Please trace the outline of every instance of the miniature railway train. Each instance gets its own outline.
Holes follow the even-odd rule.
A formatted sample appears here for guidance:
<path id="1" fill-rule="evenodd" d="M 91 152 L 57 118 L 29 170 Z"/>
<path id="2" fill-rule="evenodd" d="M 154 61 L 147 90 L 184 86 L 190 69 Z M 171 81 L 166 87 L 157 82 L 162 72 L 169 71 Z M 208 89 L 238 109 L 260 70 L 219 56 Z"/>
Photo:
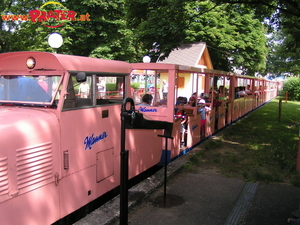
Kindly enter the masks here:
<path id="1" fill-rule="evenodd" d="M 15 52 L 0 54 L 0 126 L 1 130 L 0 167 L 0 206 L 1 224 L 28 224 L 32 225 L 51 224 L 57 221 L 120 185 L 120 148 L 121 120 L 120 113 L 125 98 L 131 98 L 137 111 L 141 112 L 147 120 L 173 124 L 170 134 L 174 138 L 168 140 L 169 160 L 189 151 L 201 141 L 245 114 L 277 96 L 277 83 L 265 80 L 219 71 L 160 63 L 136 63 L 130 64 L 125 62 L 42 52 Z M 162 152 L 165 148 L 165 140 L 158 136 L 164 134 L 164 126 L 144 126 L 134 129 L 126 129 L 125 147 L 129 152 L 129 179 L 134 177 L 157 164 L 161 161 Z M 198 102 L 200 98 L 205 100 L 206 110 L 203 124 L 198 104 L 183 106 L 188 118 L 184 133 L 182 131 L 181 119 L 174 118 L 174 105 L 181 96 L 190 97 L 193 93 Z M 149 105 L 141 104 L 146 93 L 151 95 L 153 99 Z M 235 88 L 244 86 L 249 89 L 242 93 L 237 92 Z"/>

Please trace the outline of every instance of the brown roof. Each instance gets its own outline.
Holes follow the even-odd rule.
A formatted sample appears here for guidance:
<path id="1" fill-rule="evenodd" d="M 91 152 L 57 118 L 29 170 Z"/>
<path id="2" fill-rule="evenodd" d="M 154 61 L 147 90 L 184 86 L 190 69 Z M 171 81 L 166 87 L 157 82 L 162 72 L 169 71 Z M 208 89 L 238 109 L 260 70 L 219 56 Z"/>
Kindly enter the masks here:
<path id="1" fill-rule="evenodd" d="M 168 57 L 161 61 L 157 61 L 157 63 L 177 64 L 180 65 L 196 67 L 204 67 L 209 69 L 213 69 L 209 54 L 207 48 L 206 43 L 202 42 L 200 43 L 181 44 L 178 48 L 173 50 Z"/>

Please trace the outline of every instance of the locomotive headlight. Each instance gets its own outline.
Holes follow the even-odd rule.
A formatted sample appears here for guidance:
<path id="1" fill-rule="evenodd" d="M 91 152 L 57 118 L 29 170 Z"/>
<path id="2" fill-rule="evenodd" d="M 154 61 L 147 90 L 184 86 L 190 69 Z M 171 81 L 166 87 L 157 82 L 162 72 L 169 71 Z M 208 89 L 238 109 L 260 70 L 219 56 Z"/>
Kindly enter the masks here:
<path id="1" fill-rule="evenodd" d="M 26 64 L 29 69 L 33 69 L 35 67 L 36 63 L 35 59 L 33 57 L 29 57 L 26 62 Z"/>

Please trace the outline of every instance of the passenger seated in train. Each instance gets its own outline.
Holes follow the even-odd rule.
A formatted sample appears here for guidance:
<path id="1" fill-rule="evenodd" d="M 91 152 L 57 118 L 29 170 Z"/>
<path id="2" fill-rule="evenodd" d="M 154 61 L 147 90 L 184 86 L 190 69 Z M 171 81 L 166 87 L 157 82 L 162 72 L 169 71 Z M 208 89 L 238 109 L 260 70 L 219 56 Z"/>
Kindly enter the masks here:
<path id="1" fill-rule="evenodd" d="M 238 93 L 239 97 L 243 97 L 248 95 L 247 94 L 245 90 L 245 87 L 239 87 L 239 89 Z"/>
<path id="2" fill-rule="evenodd" d="M 210 103 L 211 102 L 209 93 L 203 93 L 199 96 L 207 102 L 205 103 Z"/>
<path id="3" fill-rule="evenodd" d="M 182 96 L 179 96 L 177 99 L 177 101 L 179 101 L 183 102 L 184 105 L 188 103 L 187 98 Z"/>
<path id="4" fill-rule="evenodd" d="M 254 94 L 256 95 L 254 96 L 259 96 L 260 94 L 260 92 L 256 86 L 255 90 Z"/>
<path id="5" fill-rule="evenodd" d="M 188 104 L 187 102 L 187 106 L 195 107 L 196 105 L 196 98 L 193 96 L 192 95 L 189 99 Z"/>
<path id="6" fill-rule="evenodd" d="M 143 95 L 142 99 L 142 103 L 138 104 L 138 106 L 151 106 L 153 98 L 154 97 L 150 94 L 147 94 Z"/>
<path id="7" fill-rule="evenodd" d="M 197 100 L 197 92 L 195 92 L 190 96 L 193 97 Z"/>
<path id="8" fill-rule="evenodd" d="M 250 85 L 247 85 L 246 90 L 245 88 L 245 92 L 248 94 L 246 95 L 252 95 L 252 90 L 250 89 Z"/>
<path id="9" fill-rule="evenodd" d="M 224 87 L 225 86 L 219 86 L 218 100 L 223 101 L 227 101 L 228 100 L 228 96 L 226 91 Z"/>
<path id="10" fill-rule="evenodd" d="M 235 87 L 234 90 L 235 88 L 235 99 L 238 99 L 239 97 L 238 93 L 239 91 L 239 87 Z"/>
<path id="11" fill-rule="evenodd" d="M 174 116 L 176 120 L 179 119 L 181 120 L 181 146 L 186 146 L 186 139 L 187 121 L 188 119 L 186 113 L 183 109 L 184 105 L 184 101 L 183 101 L 179 99 L 181 97 L 178 97 L 175 107 Z"/>

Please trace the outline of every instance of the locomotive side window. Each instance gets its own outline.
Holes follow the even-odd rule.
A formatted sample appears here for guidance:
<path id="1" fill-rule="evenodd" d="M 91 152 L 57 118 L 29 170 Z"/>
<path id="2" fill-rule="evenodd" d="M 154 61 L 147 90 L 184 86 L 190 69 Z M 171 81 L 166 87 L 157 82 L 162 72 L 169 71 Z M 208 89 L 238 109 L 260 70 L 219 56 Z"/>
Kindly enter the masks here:
<path id="1" fill-rule="evenodd" d="M 119 77 L 105 76 L 98 74 L 87 74 L 87 79 L 83 82 L 76 82 L 76 74 L 72 73 L 69 79 L 66 92 L 64 98 L 64 103 L 63 110 L 75 109 L 86 108 L 104 105 L 114 103 L 122 103 L 123 97 L 123 79 Z"/>
<path id="2" fill-rule="evenodd" d="M 96 75 L 96 93 L 97 105 L 105 104 L 113 102 L 117 102 L 123 99 L 123 79 L 119 77 L 105 76 Z"/>

